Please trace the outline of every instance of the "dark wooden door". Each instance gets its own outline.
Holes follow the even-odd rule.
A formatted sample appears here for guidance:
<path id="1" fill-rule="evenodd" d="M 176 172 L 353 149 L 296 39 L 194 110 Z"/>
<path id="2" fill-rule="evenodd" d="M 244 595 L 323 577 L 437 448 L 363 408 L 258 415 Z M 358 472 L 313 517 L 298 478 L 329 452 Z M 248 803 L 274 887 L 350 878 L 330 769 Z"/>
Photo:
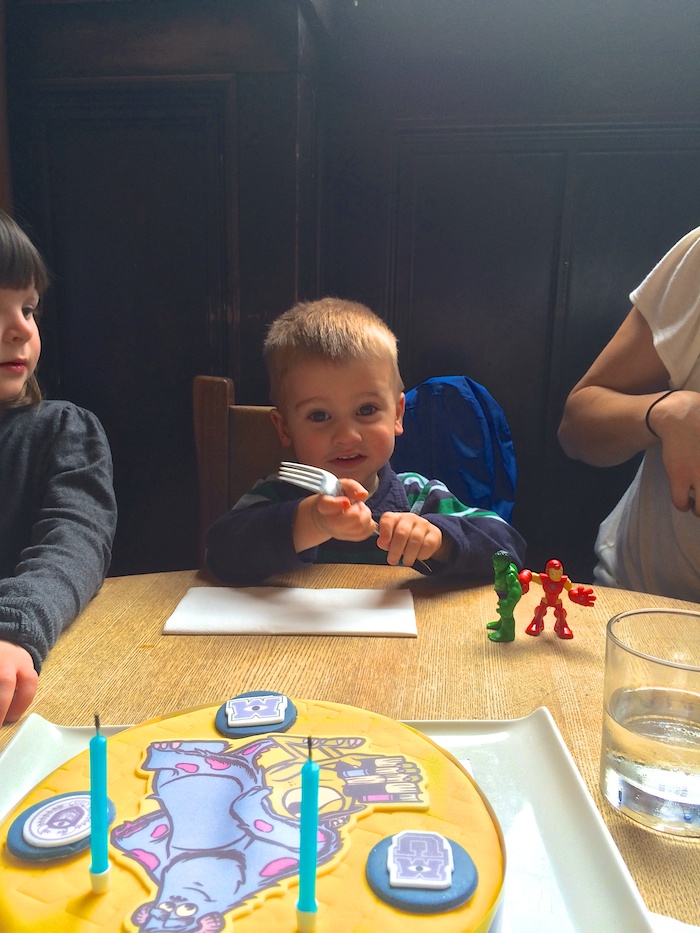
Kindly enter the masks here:
<path id="1" fill-rule="evenodd" d="M 453 128 L 448 132 L 417 126 L 399 130 L 395 136 L 394 224 L 390 229 L 390 249 L 394 251 L 388 279 L 388 315 L 400 338 L 402 374 L 409 386 L 434 374 L 466 374 L 485 385 L 505 409 L 513 433 L 519 473 L 514 522 L 528 539 L 530 559 L 538 564 L 556 555 L 569 564 L 571 574 L 589 579 L 594 565 L 592 547 L 598 525 L 615 503 L 635 472 L 638 460 L 604 472 L 568 460 L 559 448 L 556 433 L 566 396 L 629 311 L 628 293 L 672 244 L 700 221 L 700 128 L 553 127 Z"/>
<path id="2" fill-rule="evenodd" d="M 43 323 L 44 350 L 40 375 L 50 395 L 63 397 L 92 409 L 102 419 L 112 445 L 120 515 L 111 574 L 197 566 L 196 472 L 191 409 L 192 380 L 197 373 L 229 375 L 236 381 L 238 401 L 265 402 L 268 394 L 260 350 L 267 323 L 301 296 L 314 297 L 318 282 L 316 98 L 313 74 L 318 25 L 313 6 L 277 0 L 88 0 L 78 4 L 61 0 L 10 0 L 8 7 L 8 58 L 10 125 L 17 215 L 28 223 L 55 274 Z"/>
<path id="3" fill-rule="evenodd" d="M 51 218 L 42 232 L 49 263 L 56 272 L 43 325 L 45 350 L 39 375 L 52 396 L 67 398 L 98 413 L 112 445 L 120 516 L 112 573 L 196 566 L 196 481 L 191 410 L 191 383 L 197 373 L 226 370 L 226 315 L 235 313 L 235 219 L 230 178 L 233 81 L 215 83 L 75 90 L 43 94 L 33 107 L 33 121 L 16 140 L 18 211 L 32 218 Z"/>

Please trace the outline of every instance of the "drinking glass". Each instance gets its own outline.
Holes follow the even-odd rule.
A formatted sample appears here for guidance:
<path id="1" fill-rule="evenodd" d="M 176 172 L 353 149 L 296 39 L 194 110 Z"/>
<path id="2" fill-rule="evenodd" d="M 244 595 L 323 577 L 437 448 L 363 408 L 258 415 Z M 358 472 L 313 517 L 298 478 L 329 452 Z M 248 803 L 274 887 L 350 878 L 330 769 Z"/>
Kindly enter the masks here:
<path id="1" fill-rule="evenodd" d="M 652 829 L 687 837 L 700 836 L 700 611 L 649 609 L 625 612 L 613 617 L 607 624 L 603 723 L 600 783 L 605 798 L 621 812 Z"/>

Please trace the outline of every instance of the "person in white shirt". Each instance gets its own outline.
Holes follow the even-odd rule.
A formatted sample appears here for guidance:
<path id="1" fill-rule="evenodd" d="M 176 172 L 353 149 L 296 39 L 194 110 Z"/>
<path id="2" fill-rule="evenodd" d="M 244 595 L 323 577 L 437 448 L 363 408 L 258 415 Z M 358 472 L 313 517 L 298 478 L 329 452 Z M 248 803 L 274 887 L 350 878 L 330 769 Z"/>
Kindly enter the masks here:
<path id="1" fill-rule="evenodd" d="M 700 226 L 679 240 L 629 297 L 634 306 L 614 336 L 569 395 L 559 430 L 559 440 L 567 456 L 601 467 L 622 463 L 640 451 L 646 452 L 636 476 L 612 513 L 602 522 L 595 547 L 598 563 L 593 574 L 596 583 L 700 602 Z"/>

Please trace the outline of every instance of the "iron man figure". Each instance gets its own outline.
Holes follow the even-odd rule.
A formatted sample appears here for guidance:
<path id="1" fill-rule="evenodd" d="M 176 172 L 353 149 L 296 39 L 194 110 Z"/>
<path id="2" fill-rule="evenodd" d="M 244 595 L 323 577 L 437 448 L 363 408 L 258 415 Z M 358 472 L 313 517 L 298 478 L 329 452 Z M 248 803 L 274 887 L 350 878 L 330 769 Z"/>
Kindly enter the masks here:
<path id="1" fill-rule="evenodd" d="M 553 631 L 562 639 L 573 639 L 573 633 L 567 623 L 567 613 L 562 603 L 561 594 L 564 589 L 568 592 L 569 599 L 574 603 L 585 606 L 592 606 L 596 598 L 591 586 L 576 585 L 564 574 L 562 563 L 556 559 L 552 559 L 547 562 L 544 572 L 533 574 L 531 570 L 523 569 L 518 576 L 523 592 L 527 594 L 531 581 L 543 587 L 544 594 L 531 622 L 526 629 L 526 634 L 537 636 L 544 630 L 544 618 L 548 609 L 553 607 L 556 620 Z"/>

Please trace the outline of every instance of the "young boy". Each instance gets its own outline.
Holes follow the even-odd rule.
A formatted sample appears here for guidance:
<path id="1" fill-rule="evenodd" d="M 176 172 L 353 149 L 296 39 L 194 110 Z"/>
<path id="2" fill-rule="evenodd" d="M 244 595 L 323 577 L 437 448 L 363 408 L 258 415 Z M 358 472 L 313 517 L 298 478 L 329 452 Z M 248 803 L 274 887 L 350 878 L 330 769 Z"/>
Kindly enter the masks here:
<path id="1" fill-rule="evenodd" d="M 457 501 L 442 483 L 413 473 L 395 474 L 389 463 L 396 437 L 403 432 L 404 393 L 398 366 L 396 337 L 378 317 L 362 304 L 327 297 L 318 301 L 298 304 L 271 323 L 264 347 L 274 407 L 271 416 L 283 447 L 289 447 L 299 462 L 327 470 L 339 478 L 346 496 L 312 494 L 272 477 L 262 480 L 229 511 L 212 525 L 207 534 L 207 560 L 211 571 L 224 582 L 255 583 L 273 574 L 299 569 L 314 563 L 366 563 L 414 566 L 415 561 L 426 561 L 434 574 L 459 576 L 464 579 L 486 579 L 492 576 L 492 558 L 495 551 L 506 548 L 521 567 L 525 548 L 522 537 L 497 514 L 468 507 Z"/>

